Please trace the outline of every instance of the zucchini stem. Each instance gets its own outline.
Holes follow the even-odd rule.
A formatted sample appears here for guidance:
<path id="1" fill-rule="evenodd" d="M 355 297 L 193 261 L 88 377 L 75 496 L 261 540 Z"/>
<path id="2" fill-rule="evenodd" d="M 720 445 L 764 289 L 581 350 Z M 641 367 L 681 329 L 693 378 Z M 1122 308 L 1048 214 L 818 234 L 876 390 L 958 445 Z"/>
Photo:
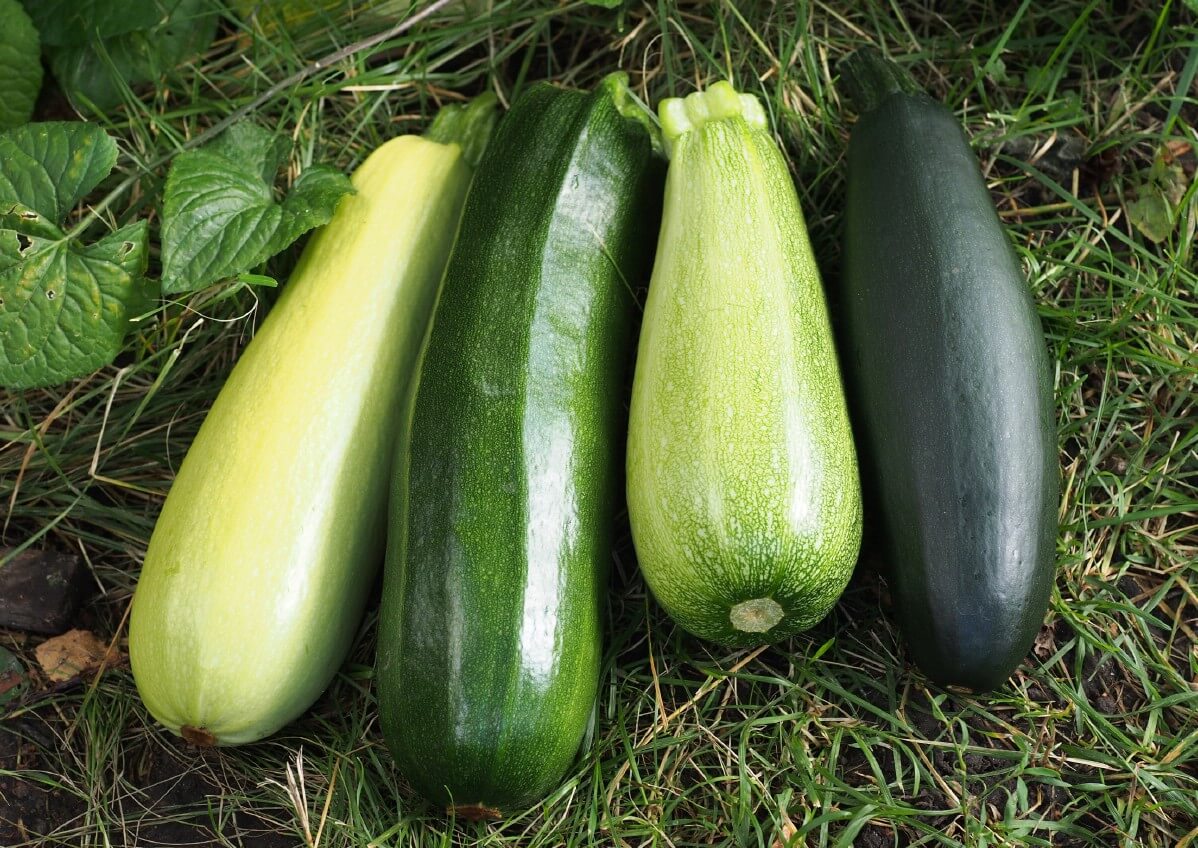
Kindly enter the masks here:
<path id="1" fill-rule="evenodd" d="M 216 746 L 218 742 L 217 737 L 210 731 L 203 727 L 197 728 L 189 725 L 185 725 L 180 728 L 180 733 L 186 742 L 196 747 L 205 748 Z"/>
<path id="2" fill-rule="evenodd" d="M 463 156 L 472 167 L 477 166 L 488 143 L 498 117 L 496 108 L 497 98 L 492 92 L 485 92 L 465 104 L 451 104 L 441 108 L 424 136 L 428 140 L 444 144 L 457 144 L 462 150 Z"/>
<path id="3" fill-rule="evenodd" d="M 504 819 L 504 815 L 499 809 L 481 804 L 467 804 L 463 805 L 452 805 L 447 808 L 447 813 L 458 818 L 473 822 Z"/>
<path id="4" fill-rule="evenodd" d="M 693 93 L 683 98 L 667 98 L 659 104 L 659 114 L 668 156 L 672 154 L 675 144 L 682 136 L 711 122 L 741 118 L 752 128 L 765 130 L 769 125 L 763 107 L 754 95 L 738 92 L 728 81 L 718 81 L 703 91 Z"/>
<path id="5" fill-rule="evenodd" d="M 600 86 L 608 91 L 619 114 L 642 125 L 648 133 L 654 153 L 660 155 L 664 153 L 661 132 L 652 112 L 632 91 L 628 85 L 628 75 L 623 72 L 613 72 L 603 79 Z"/>
<path id="6" fill-rule="evenodd" d="M 733 606 L 730 611 L 729 619 L 734 628 L 742 632 L 757 633 L 769 632 L 785 615 L 781 605 L 771 598 L 763 597 L 744 601 Z"/>
<path id="7" fill-rule="evenodd" d="M 853 108 L 861 115 L 873 111 L 892 94 L 899 93 L 924 97 L 928 96 L 921 86 L 902 68 L 884 57 L 876 47 L 866 46 L 857 49 L 838 64 L 842 86 Z"/>

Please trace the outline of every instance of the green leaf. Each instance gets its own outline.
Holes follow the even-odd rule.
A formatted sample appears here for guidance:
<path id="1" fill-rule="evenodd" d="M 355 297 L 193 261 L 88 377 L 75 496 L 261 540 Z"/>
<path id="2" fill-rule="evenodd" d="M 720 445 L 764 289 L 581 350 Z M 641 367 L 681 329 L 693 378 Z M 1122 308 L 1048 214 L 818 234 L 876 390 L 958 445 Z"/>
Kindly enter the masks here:
<path id="1" fill-rule="evenodd" d="M 995 57 L 986 63 L 982 70 L 985 77 L 993 82 L 1001 84 L 1009 81 L 1009 77 L 1005 63 L 1000 57 Z"/>
<path id="2" fill-rule="evenodd" d="M 1172 207 L 1176 208 L 1182 201 L 1189 187 L 1189 183 L 1184 168 L 1176 162 L 1167 162 L 1162 155 L 1158 155 L 1150 172 L 1156 185 Z"/>
<path id="3" fill-rule="evenodd" d="M 150 0 L 49 0 L 24 0 L 25 7 L 41 35 L 42 42 L 49 46 L 75 45 L 85 43 L 93 36 L 105 39 L 137 30 L 151 28 L 164 16 L 163 3 Z"/>
<path id="4" fill-rule="evenodd" d="M 288 155 L 290 146 L 286 136 L 270 132 L 253 123 L 236 123 L 223 132 L 203 148 L 205 152 L 214 154 L 235 163 L 257 163 L 260 168 L 260 174 L 263 182 L 272 186 L 279 169 Z"/>
<path id="5" fill-rule="evenodd" d="M 1127 206 L 1127 214 L 1134 226 L 1149 239 L 1155 243 L 1163 242 L 1173 230 L 1174 218 L 1172 209 L 1165 198 L 1157 191 L 1150 190 Z"/>
<path id="6" fill-rule="evenodd" d="M 0 707 L 19 696 L 29 687 L 25 669 L 21 662 L 10 652 L 0 646 Z"/>
<path id="7" fill-rule="evenodd" d="M 176 156 L 167 175 L 162 232 L 163 291 L 170 294 L 196 290 L 222 279 L 237 276 L 257 266 L 292 243 L 304 232 L 328 222 L 342 196 L 354 189 L 345 174 L 326 166 L 311 166 L 301 174 L 282 203 L 275 200 L 272 184 L 285 149 L 286 142 L 258 125 L 237 124 L 208 146 Z"/>
<path id="8" fill-rule="evenodd" d="M 17 0 L 0 0 L 0 93 L 0 130 L 26 123 L 30 118 L 41 86 L 43 74 L 40 58 L 40 46 L 38 33 L 29 17 Z"/>
<path id="9" fill-rule="evenodd" d="M 114 109 L 123 101 L 126 89 L 159 79 L 188 59 L 202 52 L 211 42 L 216 32 L 217 16 L 208 0 L 161 0 L 162 13 L 151 28 L 132 31 L 105 39 L 90 34 L 79 43 L 49 48 L 48 55 L 54 76 L 77 108 L 88 108 L 101 113 Z"/>
<path id="10" fill-rule="evenodd" d="M 43 219 L 50 219 L 49 226 L 57 233 L 57 224 L 74 206 L 112 170 L 117 158 L 116 144 L 99 128 L 83 123 L 65 122 L 28 125 L 0 134 L 0 150 L 4 154 L 0 164 L 0 202 L 14 202 L 35 212 Z"/>
<path id="11" fill-rule="evenodd" d="M 618 8 L 623 4 L 624 0 L 586 0 L 587 4 L 610 9 Z"/>
<path id="12" fill-rule="evenodd" d="M 1163 154 L 1158 154 L 1150 168 L 1140 174 L 1139 181 L 1132 186 L 1136 199 L 1127 205 L 1127 215 L 1132 224 L 1146 237 L 1155 243 L 1160 243 L 1166 240 L 1176 227 L 1179 207 L 1188 189 L 1189 181 L 1181 165 L 1168 161 Z"/>
<path id="13" fill-rule="evenodd" d="M 15 390 L 55 384 L 88 373 L 112 361 L 121 348 L 131 319 L 147 308 L 153 293 L 144 277 L 147 255 L 147 222 L 132 223 L 87 246 L 62 231 L 61 223 L 66 214 L 111 171 L 117 156 L 116 145 L 101 128 L 86 123 L 32 123 L 0 134 L 0 384 Z"/>

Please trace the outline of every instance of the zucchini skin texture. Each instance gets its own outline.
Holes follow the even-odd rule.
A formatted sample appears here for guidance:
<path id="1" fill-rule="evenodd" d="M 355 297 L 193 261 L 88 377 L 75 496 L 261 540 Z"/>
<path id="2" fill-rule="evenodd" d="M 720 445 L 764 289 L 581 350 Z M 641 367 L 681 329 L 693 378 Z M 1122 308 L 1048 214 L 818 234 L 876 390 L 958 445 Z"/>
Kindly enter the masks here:
<path id="1" fill-rule="evenodd" d="M 1049 360 L 1030 291 L 960 124 L 946 108 L 921 92 L 893 91 L 882 95 L 853 128 L 848 153 L 844 283 L 851 370 L 867 461 L 876 483 L 883 535 L 889 548 L 892 593 L 899 623 L 915 662 L 935 681 L 982 691 L 1000 686 L 1025 656 L 1044 617 L 1053 584 L 1058 482 L 1055 426 Z"/>
<path id="2" fill-rule="evenodd" d="M 756 100 L 720 83 L 683 101 L 664 101 L 660 110 L 671 150 L 660 235 L 640 338 L 632 398 L 627 466 L 627 492 L 632 532 L 641 569 L 658 602 L 686 631 L 728 646 L 750 646 L 779 640 L 816 624 L 835 604 L 853 572 L 861 538 L 861 503 L 855 453 L 823 291 L 793 181 Z M 737 622 L 744 605 L 761 605 L 766 615 Z"/>
<path id="3" fill-rule="evenodd" d="M 574 759 L 592 713 L 600 674 L 603 604 L 618 492 L 627 341 L 635 310 L 630 287 L 648 268 L 660 175 L 645 128 L 617 111 L 624 84 L 611 78 L 591 94 L 538 85 L 523 93 L 501 124 L 474 181 L 421 367 L 410 432 L 400 437 L 380 619 L 378 693 L 384 738 L 410 784 L 433 802 L 451 806 L 458 817 L 500 817 L 534 804 L 555 788 Z"/>
<path id="4" fill-rule="evenodd" d="M 130 656 L 137 687 L 149 711 L 169 729 L 201 744 L 240 744 L 267 737 L 308 708 L 329 683 L 349 649 L 383 553 L 389 465 L 403 397 L 408 390 L 472 174 L 459 147 L 403 135 L 373 152 L 351 177 L 357 192 L 343 200 L 330 223 L 314 234 L 279 299 L 240 358 L 205 419 L 180 468 L 155 526 L 133 601 L 130 628 Z"/>

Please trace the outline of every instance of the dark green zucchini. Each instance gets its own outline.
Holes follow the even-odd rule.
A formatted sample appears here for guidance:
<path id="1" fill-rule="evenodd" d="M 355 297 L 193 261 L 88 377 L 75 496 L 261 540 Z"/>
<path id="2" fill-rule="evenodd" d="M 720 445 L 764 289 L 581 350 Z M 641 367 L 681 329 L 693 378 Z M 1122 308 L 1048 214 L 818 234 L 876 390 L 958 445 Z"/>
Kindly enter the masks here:
<path id="1" fill-rule="evenodd" d="M 841 75 L 860 114 L 849 143 L 844 272 L 850 376 L 855 390 L 857 427 L 864 440 L 863 460 L 875 483 L 892 574 L 890 580 L 899 622 L 915 662 L 934 680 L 983 692 L 1001 684 L 1025 656 L 1044 617 L 1053 583 L 1058 477 L 1054 415 L 1047 347 L 1020 264 L 1000 223 L 973 153 L 955 116 L 875 51 L 857 52 L 844 61 Z"/>
<path id="2" fill-rule="evenodd" d="M 479 166 L 447 273 L 421 369 L 409 432 L 400 433 L 379 637 L 378 691 L 384 736 L 406 778 L 420 793 L 466 817 L 501 817 L 539 801 L 559 783 L 575 756 L 593 710 L 600 669 L 602 613 L 624 438 L 625 378 L 634 302 L 631 288 L 647 271 L 658 222 L 662 169 L 655 159 L 648 130 L 637 114 L 622 76 L 614 76 L 590 94 L 537 84 L 515 102 Z"/>

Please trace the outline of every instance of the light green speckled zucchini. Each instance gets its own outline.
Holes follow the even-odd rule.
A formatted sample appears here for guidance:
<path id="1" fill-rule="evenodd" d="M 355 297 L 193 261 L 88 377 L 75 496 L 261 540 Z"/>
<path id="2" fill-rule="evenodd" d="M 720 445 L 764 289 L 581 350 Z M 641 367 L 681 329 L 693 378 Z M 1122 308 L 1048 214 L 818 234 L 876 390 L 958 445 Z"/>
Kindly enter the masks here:
<path id="1" fill-rule="evenodd" d="M 664 100 L 659 109 L 670 159 L 660 238 L 639 345 L 631 411 L 627 483 L 632 532 L 643 572 L 658 601 L 684 628 L 701 637 L 732 646 L 771 642 L 813 625 L 830 610 L 851 576 L 860 543 L 861 507 L 856 461 L 823 292 L 793 183 L 758 100 L 722 82 L 684 99 Z"/>

